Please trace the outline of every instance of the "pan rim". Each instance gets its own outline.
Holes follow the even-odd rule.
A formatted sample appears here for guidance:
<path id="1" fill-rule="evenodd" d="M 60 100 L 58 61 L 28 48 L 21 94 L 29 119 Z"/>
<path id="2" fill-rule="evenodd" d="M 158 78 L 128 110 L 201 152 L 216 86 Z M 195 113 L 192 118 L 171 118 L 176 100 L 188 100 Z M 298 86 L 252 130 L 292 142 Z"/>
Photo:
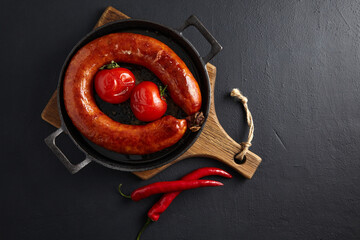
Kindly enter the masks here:
<path id="1" fill-rule="evenodd" d="M 196 141 L 200 135 L 205 125 L 209 113 L 211 96 L 209 76 L 205 64 L 196 49 L 189 40 L 184 37 L 181 33 L 164 25 L 150 21 L 138 19 L 125 19 L 123 20 L 115 21 L 104 25 L 93 30 L 84 36 L 71 50 L 67 56 L 61 70 L 59 77 L 57 89 L 57 99 L 58 109 L 61 121 L 61 127 L 75 144 L 79 150 L 80 150 L 91 160 L 109 168 L 124 171 L 141 171 L 153 169 L 164 165 L 175 160 L 189 149 Z M 199 76 L 201 79 L 196 80 L 201 81 L 207 91 L 206 104 L 202 106 L 205 118 L 205 120 L 201 128 L 192 138 L 188 143 L 182 143 L 182 148 L 178 151 L 173 151 L 157 159 L 144 163 L 135 162 L 132 164 L 128 162 L 121 162 L 110 159 L 100 158 L 101 154 L 94 149 L 94 152 L 87 151 L 78 140 L 74 138 L 73 134 L 69 129 L 67 124 L 74 124 L 70 121 L 65 122 L 64 115 L 68 112 L 63 112 L 64 108 L 63 105 L 62 88 L 64 76 L 68 65 L 75 53 L 83 46 L 90 42 L 89 38 L 104 30 L 116 25 L 127 24 L 127 23 L 144 25 L 145 27 L 159 30 L 160 34 L 170 38 L 182 47 L 187 55 L 189 55 L 192 61 L 196 60 L 199 63 L 194 63 Z M 161 160 L 167 157 L 171 155 L 168 159 Z M 103 36 L 111 33 L 100 35 Z M 173 39 L 175 35 L 177 39 Z M 190 49 L 192 52 L 188 53 Z"/>

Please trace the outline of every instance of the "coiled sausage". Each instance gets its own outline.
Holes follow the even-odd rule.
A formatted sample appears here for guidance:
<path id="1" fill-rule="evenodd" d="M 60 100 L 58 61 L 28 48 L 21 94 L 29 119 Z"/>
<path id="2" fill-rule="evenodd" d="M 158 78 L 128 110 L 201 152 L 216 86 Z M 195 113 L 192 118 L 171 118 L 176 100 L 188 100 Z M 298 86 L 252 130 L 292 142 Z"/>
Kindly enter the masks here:
<path id="1" fill-rule="evenodd" d="M 111 119 L 98 108 L 95 102 L 93 92 L 93 78 L 100 67 L 112 61 L 132 63 L 144 66 L 153 72 L 168 88 L 170 95 L 176 104 L 180 106 L 189 116 L 199 111 L 201 107 L 201 96 L 199 86 L 190 71 L 182 60 L 165 44 L 151 37 L 132 33 L 113 33 L 96 39 L 82 47 L 71 60 L 67 68 L 63 84 L 63 93 L 65 108 L 74 125 L 88 139 L 96 144 L 113 151 L 125 154 L 147 154 L 159 151 L 176 143 L 182 138 L 187 128 L 186 120 L 175 118 L 171 116 L 166 116 L 156 121 L 143 125 L 130 125 L 122 124 Z"/>

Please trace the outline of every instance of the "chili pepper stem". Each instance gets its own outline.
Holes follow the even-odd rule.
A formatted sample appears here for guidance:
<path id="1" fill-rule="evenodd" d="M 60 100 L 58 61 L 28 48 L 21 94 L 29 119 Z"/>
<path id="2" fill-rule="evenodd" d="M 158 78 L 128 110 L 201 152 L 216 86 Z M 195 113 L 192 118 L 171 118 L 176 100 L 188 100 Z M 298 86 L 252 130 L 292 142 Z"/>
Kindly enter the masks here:
<path id="1" fill-rule="evenodd" d="M 149 224 L 153 222 L 150 218 L 149 219 L 148 217 L 146 222 L 141 229 L 138 234 L 136 240 L 140 240 L 140 238 L 142 234 Z"/>
<path id="2" fill-rule="evenodd" d="M 131 196 L 129 195 L 124 194 L 121 190 L 122 184 L 119 184 L 118 189 L 119 192 L 121 196 L 125 197 L 123 198 L 127 198 L 131 199 Z"/>

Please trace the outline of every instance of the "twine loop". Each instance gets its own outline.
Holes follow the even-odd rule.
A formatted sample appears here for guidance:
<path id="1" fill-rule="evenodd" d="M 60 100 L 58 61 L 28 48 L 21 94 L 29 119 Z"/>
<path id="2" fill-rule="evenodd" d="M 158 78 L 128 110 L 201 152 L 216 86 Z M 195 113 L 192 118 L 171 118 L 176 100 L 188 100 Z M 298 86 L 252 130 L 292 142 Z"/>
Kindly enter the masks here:
<path id="1" fill-rule="evenodd" d="M 242 150 L 241 148 L 241 152 L 236 156 L 239 156 L 240 160 L 243 160 L 245 156 L 252 144 L 251 143 L 252 140 L 254 136 L 254 125 L 252 116 L 247 104 L 248 100 L 240 91 L 239 89 L 235 88 L 232 90 L 230 95 L 241 101 L 244 107 L 246 113 L 247 123 L 250 129 L 249 130 L 248 138 L 246 142 L 244 142 L 240 143 Z"/>

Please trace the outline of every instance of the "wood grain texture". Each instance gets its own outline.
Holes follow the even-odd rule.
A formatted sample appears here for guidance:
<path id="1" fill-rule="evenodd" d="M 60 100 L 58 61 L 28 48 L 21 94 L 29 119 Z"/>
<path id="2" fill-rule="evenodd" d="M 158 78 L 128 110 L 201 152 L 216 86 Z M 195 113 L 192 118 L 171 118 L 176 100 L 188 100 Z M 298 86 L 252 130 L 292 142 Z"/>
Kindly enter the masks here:
<path id="1" fill-rule="evenodd" d="M 49 101 L 43 110 L 41 114 L 41 118 L 50 124 L 57 128 L 60 128 L 61 126 L 61 120 L 58 112 L 57 99 L 57 90 L 56 90 L 51 97 Z"/>
<path id="2" fill-rule="evenodd" d="M 215 112 L 214 91 L 216 76 L 216 67 L 209 63 L 206 66 L 209 74 L 211 89 L 211 103 L 209 115 L 207 121 L 201 134 L 197 140 L 190 149 L 177 159 L 168 164 L 158 168 L 146 171 L 138 172 L 134 172 L 135 175 L 144 180 L 149 179 L 173 164 L 184 159 L 194 157 L 206 157 L 215 159 L 231 167 L 241 174 L 246 178 L 251 179 L 255 172 L 261 161 L 260 157 L 250 151 L 247 153 L 245 162 L 241 164 L 236 164 L 234 157 L 240 152 L 241 148 L 240 144 L 234 141 L 225 131 L 219 122 Z M 58 128 L 61 126 L 61 121 L 58 113 L 57 98 L 57 93 L 56 90 L 41 114 L 42 119 L 54 126 Z M 130 18 L 129 17 L 112 7 L 108 7 L 104 12 L 95 26 L 96 28 L 113 21 Z"/>
<path id="3" fill-rule="evenodd" d="M 114 8 L 110 6 L 108 7 L 107 7 L 97 23 L 94 28 L 96 28 L 108 23 L 119 20 L 125 19 L 129 19 L 130 17 L 121 12 Z"/>

